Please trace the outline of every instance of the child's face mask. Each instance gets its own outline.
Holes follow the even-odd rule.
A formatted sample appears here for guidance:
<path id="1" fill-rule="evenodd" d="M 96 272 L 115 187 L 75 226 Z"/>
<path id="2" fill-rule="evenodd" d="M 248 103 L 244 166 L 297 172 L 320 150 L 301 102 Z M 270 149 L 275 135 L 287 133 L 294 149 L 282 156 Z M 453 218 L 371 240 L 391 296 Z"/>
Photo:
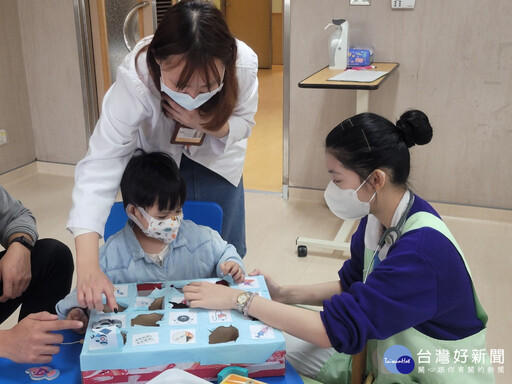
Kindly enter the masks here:
<path id="1" fill-rule="evenodd" d="M 148 227 L 146 229 L 139 220 L 127 210 L 127 215 L 141 230 L 146 236 L 158 239 L 168 244 L 174 241 L 178 232 L 180 224 L 183 218 L 182 214 L 162 220 L 153 218 L 141 207 L 137 207 L 137 208 L 148 223 Z"/>

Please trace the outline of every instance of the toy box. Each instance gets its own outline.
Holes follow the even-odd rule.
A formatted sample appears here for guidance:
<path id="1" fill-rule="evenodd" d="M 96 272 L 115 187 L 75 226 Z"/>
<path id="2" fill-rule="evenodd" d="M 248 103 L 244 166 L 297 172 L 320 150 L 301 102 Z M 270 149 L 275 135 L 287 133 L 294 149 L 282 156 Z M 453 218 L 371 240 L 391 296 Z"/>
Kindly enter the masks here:
<path id="1" fill-rule="evenodd" d="M 370 65 L 373 61 L 373 51 L 374 51 L 373 47 L 361 46 L 351 46 L 349 50 L 348 61 L 347 65 L 350 67 L 365 66 Z"/>
<path id="2" fill-rule="evenodd" d="M 218 310 L 192 309 L 187 307 L 181 288 L 192 280 L 171 282 L 115 285 L 115 297 L 123 312 L 116 313 L 92 311 L 89 322 L 80 359 L 83 384 L 102 383 L 145 383 L 169 368 L 179 368 L 207 380 L 215 380 L 218 373 L 227 366 L 235 365 L 247 368 L 251 377 L 279 376 L 285 374 L 285 344 L 282 332 L 272 328 L 257 320 L 245 318 L 236 310 Z M 270 298 L 263 276 L 250 276 L 242 284 L 233 284 L 232 287 L 255 292 L 265 298 Z M 219 284 L 219 279 L 200 279 Z"/>

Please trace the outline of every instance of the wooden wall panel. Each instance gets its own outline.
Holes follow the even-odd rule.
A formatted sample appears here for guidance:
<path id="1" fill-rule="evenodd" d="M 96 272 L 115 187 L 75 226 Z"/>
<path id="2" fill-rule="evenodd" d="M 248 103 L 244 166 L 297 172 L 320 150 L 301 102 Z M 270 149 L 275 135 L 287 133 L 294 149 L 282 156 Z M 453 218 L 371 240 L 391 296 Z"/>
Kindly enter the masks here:
<path id="1" fill-rule="evenodd" d="M 283 65 L 283 13 L 272 13 L 272 65 Z"/>

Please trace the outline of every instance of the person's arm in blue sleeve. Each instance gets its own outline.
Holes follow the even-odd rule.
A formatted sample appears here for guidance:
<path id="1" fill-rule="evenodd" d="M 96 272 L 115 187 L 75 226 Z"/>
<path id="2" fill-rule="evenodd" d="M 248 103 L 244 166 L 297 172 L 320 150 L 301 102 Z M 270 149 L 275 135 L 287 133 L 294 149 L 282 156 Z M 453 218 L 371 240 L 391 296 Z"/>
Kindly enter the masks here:
<path id="1" fill-rule="evenodd" d="M 365 284 L 358 282 L 353 283 L 348 291 L 325 301 L 321 317 L 332 345 L 339 352 L 354 354 L 361 350 L 368 339 L 384 339 L 399 332 L 424 322 L 433 317 L 437 309 L 437 300 L 436 275 L 435 271 L 426 258 L 415 250 L 421 239 L 402 240 L 400 246 L 394 249 L 391 257 L 391 249 L 387 257 L 369 276 Z"/>
<path id="2" fill-rule="evenodd" d="M 77 296 L 76 289 L 73 289 L 67 296 L 59 301 L 56 305 L 56 312 L 58 316 L 59 319 L 66 319 L 71 309 L 79 307 Z"/>
<path id="3" fill-rule="evenodd" d="M 216 262 L 215 270 L 218 278 L 230 280 L 230 276 L 236 284 L 244 281 L 246 273 L 242 259 L 238 254 L 235 247 L 222 239 L 216 231 L 210 230 L 211 236 L 212 251 Z"/>
<path id="4" fill-rule="evenodd" d="M 351 239 L 350 247 L 351 249 L 351 257 L 343 265 L 338 274 L 342 285 L 343 291 L 348 292 L 353 283 L 362 281 L 362 276 L 364 264 L 364 235 L 366 226 L 367 218 L 363 218 Z"/>

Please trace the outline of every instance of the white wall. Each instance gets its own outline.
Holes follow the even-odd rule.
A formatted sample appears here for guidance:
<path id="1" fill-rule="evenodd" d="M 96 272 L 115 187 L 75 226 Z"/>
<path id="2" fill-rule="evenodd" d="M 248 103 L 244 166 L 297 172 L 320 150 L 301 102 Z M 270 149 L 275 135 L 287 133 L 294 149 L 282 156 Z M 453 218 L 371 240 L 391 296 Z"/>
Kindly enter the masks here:
<path id="1" fill-rule="evenodd" d="M 376 61 L 396 61 L 401 64 L 396 73 L 370 95 L 370 110 L 394 121 L 408 108 L 417 108 L 426 112 L 434 128 L 434 140 L 426 146 L 413 148 L 411 181 L 421 195 L 429 200 L 491 207 L 512 208 L 512 182 L 507 175 L 512 159 L 512 129 L 512 39 L 510 23 L 512 19 L 512 2 L 508 0 L 495 0 L 489 8 L 487 2 L 460 0 L 443 1 L 439 0 L 417 1 L 413 11 L 391 10 L 389 1 L 373 1 L 371 6 L 349 6 L 348 1 L 330 0 L 317 1 L 293 0 L 291 6 L 290 131 L 290 187 L 324 189 L 329 179 L 324 169 L 323 143 L 326 135 L 336 124 L 355 113 L 355 90 L 321 90 L 299 89 L 297 83 L 328 64 L 327 40 L 332 31 L 322 29 L 333 18 L 349 19 L 351 44 L 374 44 Z"/>
<path id="2" fill-rule="evenodd" d="M 0 129 L 7 131 L 8 143 L 0 146 L 0 174 L 34 161 L 36 157 L 33 131 L 29 107 L 29 98 L 21 42 L 21 35 L 17 2 L 9 1 L 0 1 L 0 39 L 0 82 Z"/>
<path id="3" fill-rule="evenodd" d="M 83 106 L 73 2 L 57 0 L 34 1 L 30 0 L 18 0 L 18 7 L 21 30 L 23 52 L 30 104 L 28 110 L 32 118 L 32 125 L 35 142 L 37 160 L 62 163 L 75 163 L 86 154 L 86 132 Z"/>

